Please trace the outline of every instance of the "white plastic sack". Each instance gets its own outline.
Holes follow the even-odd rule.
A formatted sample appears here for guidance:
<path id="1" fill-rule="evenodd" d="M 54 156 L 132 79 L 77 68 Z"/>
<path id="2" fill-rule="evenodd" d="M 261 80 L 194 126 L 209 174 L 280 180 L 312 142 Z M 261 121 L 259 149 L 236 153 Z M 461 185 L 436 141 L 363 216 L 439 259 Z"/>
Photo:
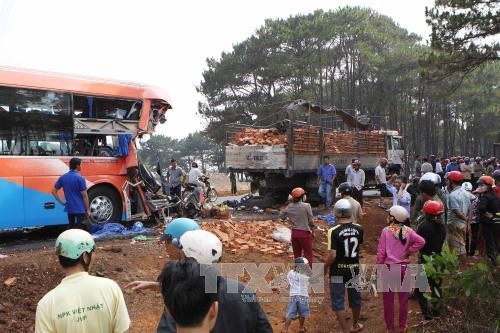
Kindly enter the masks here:
<path id="1" fill-rule="evenodd" d="M 277 227 L 277 229 L 273 232 L 272 237 L 275 240 L 279 242 L 287 242 L 287 243 L 291 242 L 291 231 L 289 228 L 285 227 Z"/>

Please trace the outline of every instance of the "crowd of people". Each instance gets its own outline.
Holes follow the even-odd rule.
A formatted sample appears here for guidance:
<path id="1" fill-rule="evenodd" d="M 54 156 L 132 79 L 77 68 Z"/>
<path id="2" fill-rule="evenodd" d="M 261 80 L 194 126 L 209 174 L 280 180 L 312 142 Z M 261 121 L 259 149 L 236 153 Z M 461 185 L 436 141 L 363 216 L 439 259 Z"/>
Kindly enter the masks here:
<path id="1" fill-rule="evenodd" d="M 394 174 L 387 175 L 387 159 L 382 158 L 375 171 L 376 179 L 381 195 L 379 206 L 387 210 L 387 226 L 382 229 L 377 249 L 376 264 L 388 268 L 389 275 L 382 274 L 384 318 L 388 332 L 409 332 L 407 324 L 409 289 L 401 285 L 410 263 L 410 256 L 418 253 L 418 263 L 424 263 L 426 256 L 434 256 L 441 252 L 445 243 L 458 254 L 465 265 L 465 255 L 475 255 L 475 249 L 485 242 L 487 255 L 492 265 L 497 265 L 497 249 L 500 206 L 500 171 L 495 161 L 482 165 L 481 174 L 475 172 L 476 161 L 470 168 L 461 166 L 467 159 L 450 159 L 450 164 L 439 169 L 437 159 L 430 157 L 414 167 L 420 171 L 410 185 L 405 177 Z M 240 282 L 221 276 L 213 265 L 219 262 L 223 253 L 222 242 L 215 234 L 200 229 L 199 224 L 190 219 L 177 218 L 165 226 L 163 239 L 172 259 L 164 266 L 156 281 L 133 281 L 124 287 L 134 291 L 153 290 L 161 293 L 165 308 L 156 332 L 273 332 L 272 328 L 254 292 Z M 35 329 L 36 333 L 57 332 L 127 332 L 131 323 L 121 289 L 116 283 L 108 279 L 88 275 L 95 250 L 94 240 L 88 232 L 78 229 L 69 229 L 58 236 L 55 246 L 59 262 L 66 276 L 59 285 L 45 295 L 37 305 Z M 346 181 L 338 186 L 341 197 L 332 207 L 337 223 L 327 231 L 327 255 L 322 273 L 328 278 L 331 306 L 343 333 L 359 332 L 364 328 L 360 320 L 362 300 L 358 284 L 360 269 L 360 254 L 363 244 L 363 190 L 365 178 L 359 161 L 354 159 Z M 319 277 L 312 275 L 314 231 L 315 227 L 311 207 L 307 200 L 307 193 L 301 188 L 294 188 L 289 203 L 280 213 L 281 219 L 290 223 L 292 229 L 291 240 L 294 258 L 292 269 L 286 274 L 290 289 L 289 300 L 285 313 L 285 324 L 282 331 L 286 332 L 294 319 L 299 318 L 299 332 L 306 332 L 306 318 L 310 316 L 309 299 L 309 284 Z M 76 158 L 70 165 L 72 170 L 56 183 L 55 192 L 62 187 L 75 195 L 59 201 L 69 208 L 74 206 L 84 214 L 89 210 L 84 198 L 86 189 L 78 174 L 81 162 Z M 336 170 L 326 157 L 318 172 L 320 191 L 328 207 L 333 203 L 333 182 L 336 176 Z M 439 314 L 439 310 L 426 297 L 423 290 L 417 289 L 416 294 L 425 320 L 431 319 Z M 439 281 L 428 280 L 433 296 L 440 292 Z M 344 309 L 345 293 L 352 313 L 350 324 Z M 399 300 L 398 325 L 395 325 L 394 296 Z M 396 271 L 399 288 L 389 287 Z M 79 222 L 70 216 L 70 221 Z M 171 172 L 170 177 L 178 177 Z"/>

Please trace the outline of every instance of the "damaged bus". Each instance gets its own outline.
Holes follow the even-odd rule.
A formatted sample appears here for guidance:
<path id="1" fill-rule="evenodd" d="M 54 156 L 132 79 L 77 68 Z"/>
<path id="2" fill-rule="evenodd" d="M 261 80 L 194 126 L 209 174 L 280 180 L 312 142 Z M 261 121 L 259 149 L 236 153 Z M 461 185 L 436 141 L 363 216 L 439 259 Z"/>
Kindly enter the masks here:
<path id="1" fill-rule="evenodd" d="M 58 177 L 68 171 L 69 159 L 76 156 L 82 159 L 82 176 L 86 179 L 91 210 L 90 215 L 92 222 L 97 223 L 144 220 L 151 214 L 151 205 L 146 204 L 147 199 L 140 173 L 148 173 L 139 163 L 136 152 L 135 140 L 145 135 L 153 133 L 156 125 L 165 122 L 165 112 L 171 108 L 169 98 L 158 88 L 134 83 L 122 82 L 70 75 L 0 67 L 0 229 L 23 228 L 67 224 L 67 218 L 63 207 L 52 197 L 51 192 Z"/>

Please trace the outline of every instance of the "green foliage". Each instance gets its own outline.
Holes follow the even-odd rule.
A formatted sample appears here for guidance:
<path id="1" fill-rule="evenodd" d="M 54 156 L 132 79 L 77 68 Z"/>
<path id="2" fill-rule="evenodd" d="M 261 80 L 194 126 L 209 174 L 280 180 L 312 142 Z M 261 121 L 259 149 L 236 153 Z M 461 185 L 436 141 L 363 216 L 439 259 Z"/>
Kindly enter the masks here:
<path id="1" fill-rule="evenodd" d="M 423 63 L 427 69 L 422 73 L 428 78 L 440 80 L 456 73 L 465 74 L 469 73 L 485 62 L 500 60 L 500 43 L 498 37 L 500 33 L 500 1 L 494 0 L 437 0 L 434 8 L 426 9 L 427 22 L 432 28 L 431 42 L 432 52 L 428 53 Z"/>
<path id="2" fill-rule="evenodd" d="M 445 246 L 441 254 L 432 256 L 424 256 L 424 266 L 427 276 L 442 283 L 442 293 L 433 298 L 426 296 L 435 308 L 442 308 L 441 319 L 432 324 L 430 331 L 435 332 L 478 332 L 496 332 L 500 327 L 500 272 L 485 263 L 479 262 L 469 269 L 463 271 L 459 271 L 459 260 L 457 254 Z"/>
<path id="3" fill-rule="evenodd" d="M 201 168 L 205 170 L 211 167 L 215 167 L 222 168 L 223 164 L 223 151 L 221 146 L 216 144 L 213 140 L 209 138 L 201 132 L 197 132 L 188 135 L 187 137 L 179 140 L 161 135 L 152 135 L 149 140 L 145 142 L 141 142 L 141 148 L 138 152 L 141 161 L 151 168 L 156 168 L 158 158 L 160 159 L 161 167 L 164 168 L 168 167 L 171 159 L 176 159 L 180 167 L 189 171 L 191 162 L 195 161 L 201 163 Z"/>
<path id="4" fill-rule="evenodd" d="M 208 122 L 206 134 L 220 144 L 224 141 L 224 125 L 230 123 L 251 123 L 271 115 L 292 100 L 300 98 L 343 109 L 356 116 L 369 116 L 375 126 L 399 130 L 404 134 L 407 156 L 431 154 L 490 155 L 493 142 L 498 141 L 497 132 L 492 124 L 500 122 L 498 109 L 500 73 L 498 64 L 494 63 L 484 66 L 465 77 L 450 77 L 438 83 L 429 82 L 421 79 L 420 59 L 431 50 L 421 44 L 420 37 L 401 28 L 393 20 L 370 9 L 355 7 L 346 7 L 333 11 L 317 11 L 281 19 L 267 20 L 252 36 L 234 45 L 232 51 L 222 53 L 220 57 L 207 59 L 207 66 L 198 89 L 207 101 L 199 104 L 199 112 Z"/>
<path id="5" fill-rule="evenodd" d="M 458 269 L 459 265 L 459 261 L 458 257 L 455 252 L 450 249 L 447 244 L 445 245 L 442 252 L 438 255 L 429 256 L 425 255 L 423 256 L 424 260 L 424 268 L 427 276 L 432 279 L 438 283 L 442 283 L 444 279 L 455 273 Z"/>

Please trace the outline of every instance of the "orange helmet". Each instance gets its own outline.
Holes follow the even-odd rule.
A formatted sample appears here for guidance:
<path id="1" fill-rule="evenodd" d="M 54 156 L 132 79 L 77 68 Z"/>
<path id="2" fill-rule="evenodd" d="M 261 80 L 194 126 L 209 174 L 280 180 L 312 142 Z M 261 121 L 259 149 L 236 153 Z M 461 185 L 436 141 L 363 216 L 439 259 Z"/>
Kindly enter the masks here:
<path id="1" fill-rule="evenodd" d="M 293 198 L 299 198 L 306 193 L 304 189 L 299 187 L 297 187 L 292 190 L 291 194 Z"/>
<path id="2" fill-rule="evenodd" d="M 477 182 L 479 184 L 484 184 L 492 186 L 494 183 L 494 179 L 490 176 L 481 176 Z"/>

